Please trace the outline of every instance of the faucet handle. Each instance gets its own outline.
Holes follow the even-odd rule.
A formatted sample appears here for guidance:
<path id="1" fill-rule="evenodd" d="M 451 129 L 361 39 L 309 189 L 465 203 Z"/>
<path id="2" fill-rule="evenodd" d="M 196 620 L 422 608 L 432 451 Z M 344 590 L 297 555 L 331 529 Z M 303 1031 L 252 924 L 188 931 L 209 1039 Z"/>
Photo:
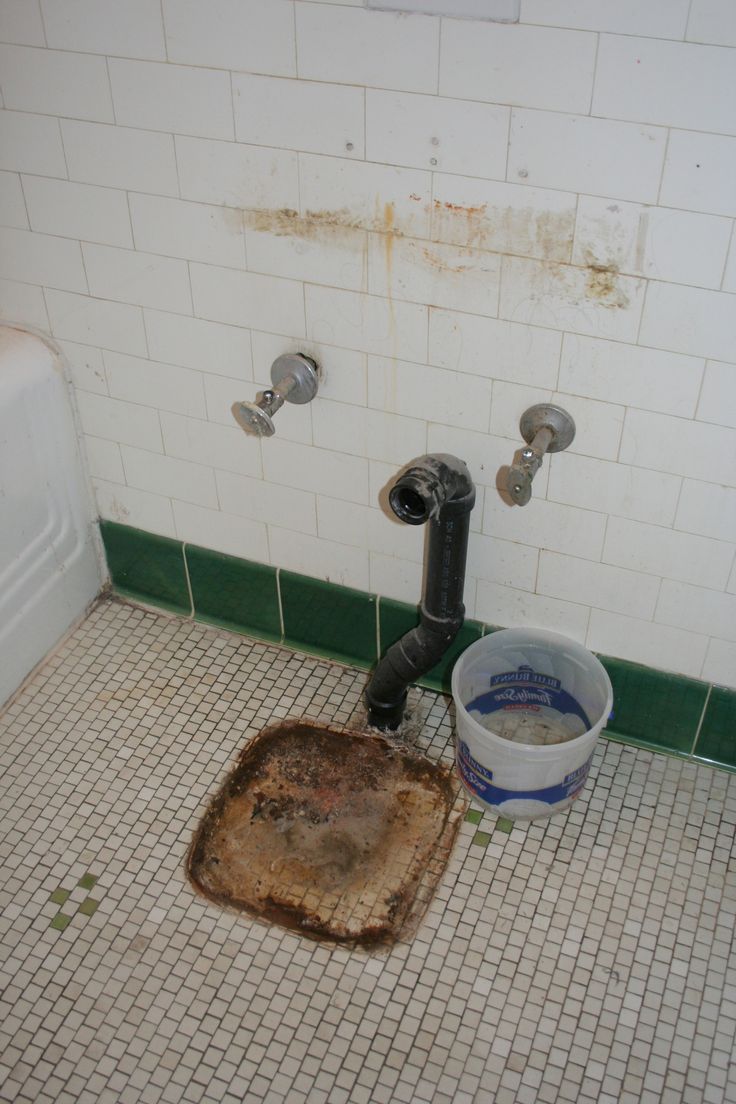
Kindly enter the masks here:
<path id="1" fill-rule="evenodd" d="M 275 426 L 268 410 L 257 402 L 235 402 L 231 408 L 232 413 L 239 426 L 247 433 L 251 435 L 267 437 L 274 435 L 275 431 Z"/>
<path id="2" fill-rule="evenodd" d="M 317 393 L 319 381 L 319 368 L 315 361 L 305 354 L 282 354 L 272 364 L 271 371 L 272 389 L 265 390 L 257 395 L 255 403 L 241 401 L 233 403 L 231 410 L 236 421 L 247 434 L 263 437 L 272 436 L 275 432 L 273 417 L 285 402 L 303 404 L 312 400 Z"/>
<path id="3" fill-rule="evenodd" d="M 516 504 L 522 506 L 526 505 L 531 500 L 532 475 L 528 469 L 514 464 L 508 471 L 506 482 L 507 490 L 510 495 Z"/>

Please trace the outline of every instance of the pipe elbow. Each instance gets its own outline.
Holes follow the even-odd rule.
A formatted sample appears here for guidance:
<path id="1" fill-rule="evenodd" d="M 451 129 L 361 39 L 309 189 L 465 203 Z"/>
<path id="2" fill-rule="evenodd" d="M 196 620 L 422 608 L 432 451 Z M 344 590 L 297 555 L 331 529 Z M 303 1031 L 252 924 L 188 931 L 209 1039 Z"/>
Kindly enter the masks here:
<path id="1" fill-rule="evenodd" d="M 389 493 L 389 501 L 392 509 L 398 518 L 408 524 L 418 525 L 438 516 L 441 510 L 450 508 L 459 513 L 471 512 L 475 501 L 475 488 L 469 472 L 464 462 L 449 454 L 428 454 L 409 467 L 398 479 Z"/>

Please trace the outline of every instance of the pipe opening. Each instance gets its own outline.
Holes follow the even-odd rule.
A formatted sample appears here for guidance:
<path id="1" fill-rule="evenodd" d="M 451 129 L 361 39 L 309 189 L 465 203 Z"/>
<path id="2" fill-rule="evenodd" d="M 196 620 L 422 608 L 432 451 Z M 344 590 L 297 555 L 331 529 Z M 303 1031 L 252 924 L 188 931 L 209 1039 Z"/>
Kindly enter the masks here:
<path id="1" fill-rule="evenodd" d="M 410 524 L 421 524 L 428 518 L 428 510 L 424 499 L 417 491 L 409 487 L 395 486 L 390 493 L 389 498 L 390 504 L 395 514 L 403 521 Z"/>

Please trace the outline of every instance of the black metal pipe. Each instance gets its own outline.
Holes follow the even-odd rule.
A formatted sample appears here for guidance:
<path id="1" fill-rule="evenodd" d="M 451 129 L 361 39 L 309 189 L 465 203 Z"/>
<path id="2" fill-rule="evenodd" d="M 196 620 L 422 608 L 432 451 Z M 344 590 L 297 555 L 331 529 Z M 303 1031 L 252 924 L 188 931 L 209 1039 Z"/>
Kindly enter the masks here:
<path id="1" fill-rule="evenodd" d="M 417 525 L 428 521 L 430 526 L 424 587 L 420 608 L 420 624 L 394 643 L 379 662 L 367 687 L 368 724 L 384 730 L 394 730 L 400 726 L 405 706 L 408 686 L 432 668 L 446 652 L 464 621 L 463 595 L 470 515 L 475 502 L 475 488 L 465 463 L 450 454 L 432 454 L 421 458 L 399 478 L 389 494 L 389 502 L 395 514 L 406 523 Z"/>

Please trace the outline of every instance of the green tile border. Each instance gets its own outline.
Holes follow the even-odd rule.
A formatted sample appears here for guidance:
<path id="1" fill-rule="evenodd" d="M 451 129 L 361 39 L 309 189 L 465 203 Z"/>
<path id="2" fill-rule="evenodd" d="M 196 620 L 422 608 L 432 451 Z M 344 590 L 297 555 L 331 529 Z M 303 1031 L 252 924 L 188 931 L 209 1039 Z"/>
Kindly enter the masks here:
<path id="1" fill-rule="evenodd" d="M 128 597 L 235 631 L 368 669 L 390 644 L 419 621 L 416 606 L 246 560 L 104 520 L 100 527 L 114 591 Z M 614 687 L 614 712 L 604 735 L 617 742 L 736 770 L 736 691 L 622 660 L 600 656 Z M 467 620 L 451 649 L 440 664 L 419 681 L 422 686 L 449 694 L 452 665 L 466 646 L 497 627 Z"/>

